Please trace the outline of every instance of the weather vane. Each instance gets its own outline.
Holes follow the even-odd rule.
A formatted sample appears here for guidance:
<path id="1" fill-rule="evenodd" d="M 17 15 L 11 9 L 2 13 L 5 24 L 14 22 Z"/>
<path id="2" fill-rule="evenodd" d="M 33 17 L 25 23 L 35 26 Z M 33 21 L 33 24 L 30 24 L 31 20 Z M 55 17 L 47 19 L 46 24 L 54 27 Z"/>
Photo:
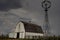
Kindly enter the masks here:
<path id="1" fill-rule="evenodd" d="M 44 25 L 45 29 L 45 32 L 44 32 L 46 36 L 48 34 L 49 26 L 48 17 L 48 13 L 47 13 L 49 8 L 51 7 L 51 2 L 47 0 L 44 0 L 42 3 L 42 7 L 44 8 L 45 14 L 45 27 Z"/>

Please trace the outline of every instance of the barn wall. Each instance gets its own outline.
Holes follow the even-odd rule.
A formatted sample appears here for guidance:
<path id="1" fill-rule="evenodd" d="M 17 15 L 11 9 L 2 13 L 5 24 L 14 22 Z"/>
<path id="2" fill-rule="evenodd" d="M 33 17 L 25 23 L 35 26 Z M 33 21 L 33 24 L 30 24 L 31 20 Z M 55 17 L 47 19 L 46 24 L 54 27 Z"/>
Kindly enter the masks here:
<path id="1" fill-rule="evenodd" d="M 24 25 L 22 22 L 19 22 L 16 27 L 15 33 L 16 32 L 25 32 Z"/>
<path id="2" fill-rule="evenodd" d="M 36 38 L 40 38 L 38 37 L 45 35 L 41 33 L 36 33 L 26 32 L 25 34 L 25 38 L 31 38 L 29 39 Z"/>
<path id="3" fill-rule="evenodd" d="M 43 34 L 41 33 L 36 33 L 26 32 L 26 35 L 35 36 L 43 36 Z"/>
<path id="4" fill-rule="evenodd" d="M 25 37 L 25 33 L 24 24 L 21 22 L 20 21 L 17 25 L 15 30 L 13 34 L 13 32 L 11 33 L 9 33 L 9 37 L 12 38 L 17 38 L 17 34 L 19 31 L 19 38 L 24 38 Z"/>
<path id="5" fill-rule="evenodd" d="M 18 34 L 14 33 L 9 33 L 9 38 L 16 38 L 16 35 Z"/>

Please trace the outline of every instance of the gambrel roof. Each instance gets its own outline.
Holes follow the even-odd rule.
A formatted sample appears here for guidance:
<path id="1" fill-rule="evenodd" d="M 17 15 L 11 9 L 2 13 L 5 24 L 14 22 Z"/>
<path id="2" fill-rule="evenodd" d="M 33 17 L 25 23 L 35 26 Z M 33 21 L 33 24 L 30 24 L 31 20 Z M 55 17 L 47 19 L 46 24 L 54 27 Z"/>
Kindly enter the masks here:
<path id="1" fill-rule="evenodd" d="M 24 27 L 26 32 L 38 33 L 43 33 L 43 31 L 40 25 L 39 27 L 38 25 L 26 22 L 21 21 L 23 22 L 21 23 L 24 23 Z"/>

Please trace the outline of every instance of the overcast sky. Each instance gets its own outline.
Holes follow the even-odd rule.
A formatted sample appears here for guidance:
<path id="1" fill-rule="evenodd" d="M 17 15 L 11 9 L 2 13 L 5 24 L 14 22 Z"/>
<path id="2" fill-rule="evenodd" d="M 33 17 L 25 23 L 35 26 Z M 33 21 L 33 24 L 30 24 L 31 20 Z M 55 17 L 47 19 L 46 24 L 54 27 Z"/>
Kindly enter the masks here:
<path id="1" fill-rule="evenodd" d="M 12 29 L 15 28 L 16 24 L 20 19 L 20 18 L 24 18 L 24 20 L 31 20 L 32 22 L 42 26 L 43 29 L 44 21 L 44 10 L 41 6 L 41 2 L 44 0 L 9 0 L 11 1 L 7 0 L 9 1 L 5 0 L 7 1 L 4 0 L 2 1 L 0 1 L 0 33 L 3 32 L 3 33 L 10 32 L 15 29 Z M 59 32 L 60 28 L 60 0 L 50 0 L 52 4 L 51 7 L 48 12 L 49 20 L 50 27 L 49 25 L 50 28 L 50 31 L 51 33 L 56 35 L 60 35 L 60 30 Z M 13 26 L 14 27 L 12 27 L 12 26 Z M 2 29 L 3 29 L 3 30 L 2 31 Z M 9 31 L 8 32 L 8 30 L 9 30 Z"/>

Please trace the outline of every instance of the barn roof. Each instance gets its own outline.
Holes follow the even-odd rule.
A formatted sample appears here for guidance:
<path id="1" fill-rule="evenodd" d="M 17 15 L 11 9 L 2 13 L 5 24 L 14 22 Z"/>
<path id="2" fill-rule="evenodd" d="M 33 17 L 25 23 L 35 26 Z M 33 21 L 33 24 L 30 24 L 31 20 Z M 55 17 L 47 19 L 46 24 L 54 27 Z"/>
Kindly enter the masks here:
<path id="1" fill-rule="evenodd" d="M 21 23 L 24 23 L 24 27 L 26 32 L 30 32 L 37 33 L 43 33 L 43 31 L 40 25 L 39 27 L 38 25 L 26 22 L 21 21 L 23 22 Z"/>

